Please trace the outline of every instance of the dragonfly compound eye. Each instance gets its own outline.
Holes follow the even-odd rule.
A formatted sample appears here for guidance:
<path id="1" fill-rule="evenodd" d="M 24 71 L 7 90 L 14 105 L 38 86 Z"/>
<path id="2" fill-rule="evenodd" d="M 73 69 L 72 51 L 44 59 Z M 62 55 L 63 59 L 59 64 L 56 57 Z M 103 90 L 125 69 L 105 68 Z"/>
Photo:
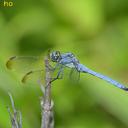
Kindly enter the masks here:
<path id="1" fill-rule="evenodd" d="M 56 52 L 52 52 L 50 56 L 51 60 L 54 62 L 56 62 L 60 60 L 61 56 L 61 55 L 59 51 L 54 51 Z"/>

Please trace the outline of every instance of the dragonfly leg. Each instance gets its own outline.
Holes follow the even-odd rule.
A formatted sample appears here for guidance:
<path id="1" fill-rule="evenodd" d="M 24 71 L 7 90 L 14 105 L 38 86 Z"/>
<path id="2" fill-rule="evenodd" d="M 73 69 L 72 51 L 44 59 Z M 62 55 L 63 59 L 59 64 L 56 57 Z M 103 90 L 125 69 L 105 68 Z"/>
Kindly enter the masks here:
<path id="1" fill-rule="evenodd" d="M 58 62 L 55 66 L 54 68 L 53 66 L 53 71 L 55 71 L 58 67 L 60 64 Z M 61 65 L 61 67 L 62 67 L 62 66 Z"/>
<path id="2" fill-rule="evenodd" d="M 54 68 L 50 65 L 48 66 L 46 65 L 47 68 L 51 71 L 53 71 Z"/>
<path id="3" fill-rule="evenodd" d="M 58 63 L 54 66 L 56 67 L 54 67 L 50 65 L 47 67 L 47 68 L 51 69 L 49 70 L 54 72 L 56 70 L 59 65 L 59 63 Z"/>
<path id="4" fill-rule="evenodd" d="M 54 78 L 52 78 L 51 82 L 52 82 L 58 79 L 62 79 L 63 77 L 63 66 L 61 66 L 59 71 L 56 77 Z"/>
<path id="5" fill-rule="evenodd" d="M 78 78 L 78 82 L 80 79 L 80 72 L 78 70 L 79 75 Z"/>

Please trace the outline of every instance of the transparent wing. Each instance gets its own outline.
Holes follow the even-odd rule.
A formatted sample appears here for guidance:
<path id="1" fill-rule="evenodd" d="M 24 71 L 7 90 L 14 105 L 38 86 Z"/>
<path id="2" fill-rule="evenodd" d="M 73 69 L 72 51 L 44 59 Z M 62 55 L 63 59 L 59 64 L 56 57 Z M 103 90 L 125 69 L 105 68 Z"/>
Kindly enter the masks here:
<path id="1" fill-rule="evenodd" d="M 56 64 L 56 66 L 54 67 L 56 67 L 52 75 L 52 78 L 56 78 L 57 75 L 58 77 L 58 79 L 63 79 L 61 78 L 67 79 L 74 83 L 78 83 L 78 82 L 80 78 L 80 72 L 78 72 L 76 68 L 70 68 L 61 64 Z"/>
<path id="2" fill-rule="evenodd" d="M 14 70 L 14 71 L 17 75 L 18 76 L 19 76 L 22 81 L 22 82 L 26 82 L 28 80 L 32 81 L 36 78 L 37 80 L 37 78 L 41 79 L 42 76 L 41 75 L 43 72 L 43 57 L 29 56 L 16 56 L 9 58 L 9 59 L 6 64 L 7 68 L 13 70 Z"/>
<path id="3" fill-rule="evenodd" d="M 80 72 L 78 72 L 76 68 L 72 68 L 70 72 L 69 77 L 72 82 L 78 83 L 80 79 Z"/>
<path id="4" fill-rule="evenodd" d="M 36 85 L 38 81 L 42 82 L 43 80 L 43 78 L 44 70 L 33 70 L 29 72 L 28 72 L 25 74 L 24 75 L 21 80 L 22 83 L 25 83 L 31 81 L 31 83 L 35 83 L 36 80 Z"/>
<path id="5" fill-rule="evenodd" d="M 40 63 L 43 63 L 43 59 L 41 57 L 31 56 L 14 56 L 10 58 L 9 59 L 6 64 L 7 68 L 13 70 L 15 70 L 23 72 L 25 71 L 25 73 L 28 69 L 28 71 L 35 68 L 39 68 L 43 65 Z"/>

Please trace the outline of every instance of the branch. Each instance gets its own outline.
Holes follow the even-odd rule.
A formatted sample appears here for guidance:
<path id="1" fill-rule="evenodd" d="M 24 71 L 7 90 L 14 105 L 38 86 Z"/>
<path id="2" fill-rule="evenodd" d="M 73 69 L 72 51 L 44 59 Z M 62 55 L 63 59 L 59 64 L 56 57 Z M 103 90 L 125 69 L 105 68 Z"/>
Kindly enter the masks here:
<path id="1" fill-rule="evenodd" d="M 12 97 L 11 93 L 8 93 L 8 95 L 9 95 L 12 107 L 12 111 L 13 109 L 12 113 L 9 107 L 7 107 L 9 113 L 12 126 L 12 128 L 22 128 L 22 117 L 21 112 L 16 110 L 14 103 L 13 97 Z"/>
<path id="2" fill-rule="evenodd" d="M 45 60 L 45 69 L 46 73 L 45 84 L 45 86 L 43 90 L 43 85 L 41 85 L 41 89 L 44 94 L 44 96 L 41 100 L 42 118 L 41 125 L 41 128 L 54 128 L 54 117 L 52 107 L 53 109 L 53 102 L 51 102 L 51 78 L 52 80 L 51 76 L 49 61 L 48 57 L 46 57 Z"/>

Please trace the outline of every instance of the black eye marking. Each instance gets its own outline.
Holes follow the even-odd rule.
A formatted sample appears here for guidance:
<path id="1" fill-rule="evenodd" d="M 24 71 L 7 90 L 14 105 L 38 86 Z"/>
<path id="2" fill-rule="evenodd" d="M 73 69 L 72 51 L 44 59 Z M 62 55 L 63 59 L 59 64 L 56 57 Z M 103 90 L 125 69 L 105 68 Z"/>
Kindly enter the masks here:
<path id="1" fill-rule="evenodd" d="M 60 56 L 60 52 L 58 51 L 56 51 L 55 54 L 55 59 L 58 60 L 59 60 Z"/>

